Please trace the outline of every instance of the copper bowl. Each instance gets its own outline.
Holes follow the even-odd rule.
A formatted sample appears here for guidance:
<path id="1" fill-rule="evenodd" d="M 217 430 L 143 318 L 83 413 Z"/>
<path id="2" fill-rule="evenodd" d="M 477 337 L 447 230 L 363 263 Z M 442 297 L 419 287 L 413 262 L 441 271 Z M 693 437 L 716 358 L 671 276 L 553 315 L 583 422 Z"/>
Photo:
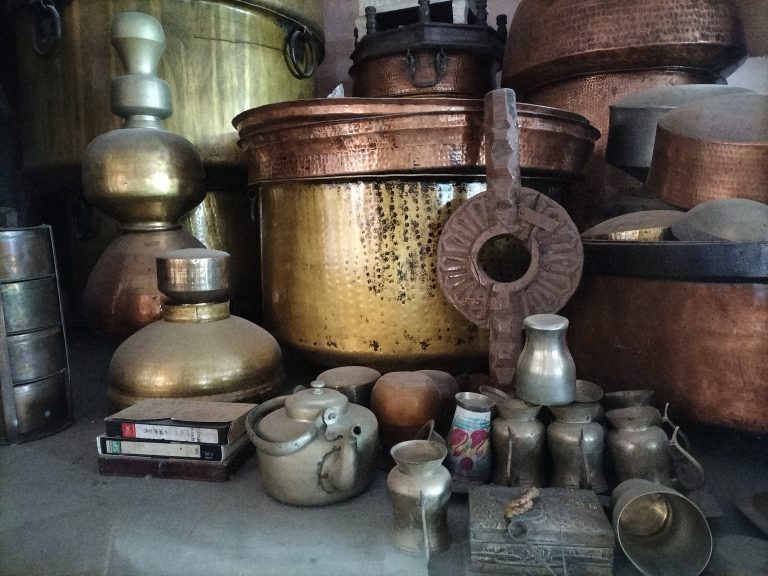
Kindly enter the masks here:
<path id="1" fill-rule="evenodd" d="M 644 2 L 606 2 L 602 0 L 522 0 L 510 25 L 503 64 L 502 86 L 518 89 L 527 89 L 553 81 L 582 74 L 670 66 L 699 68 L 726 75 L 746 57 L 745 37 L 735 3 L 728 0 L 693 0 L 683 3 L 676 0 L 648 0 Z"/>
<path id="2" fill-rule="evenodd" d="M 746 93 L 715 97 L 683 106 L 668 113 L 659 120 L 647 184 L 647 190 L 669 204 L 685 208 L 691 208 L 707 200 L 730 198 L 743 198 L 768 203 L 768 95 Z"/>
<path id="3" fill-rule="evenodd" d="M 243 112 L 233 119 L 249 166 L 249 183 L 319 177 L 393 173 L 478 172 L 484 168 L 483 100 L 470 99 L 418 98 L 342 98 L 288 102 L 264 106 Z M 600 133 L 578 114 L 536 105 L 518 104 L 521 149 L 520 154 L 523 175 L 578 177 Z"/>

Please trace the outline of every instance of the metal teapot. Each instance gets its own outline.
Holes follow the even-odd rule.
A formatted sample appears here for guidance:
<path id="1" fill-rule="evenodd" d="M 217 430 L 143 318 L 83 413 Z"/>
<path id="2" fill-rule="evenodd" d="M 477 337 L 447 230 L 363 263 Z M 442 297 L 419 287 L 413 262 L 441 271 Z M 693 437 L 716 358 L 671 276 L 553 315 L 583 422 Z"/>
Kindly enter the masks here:
<path id="1" fill-rule="evenodd" d="M 262 484 L 269 495 L 283 502 L 299 505 L 322 505 L 349 499 L 364 491 L 373 479 L 374 461 L 378 446 L 378 423 L 373 413 L 364 407 L 350 403 L 344 394 L 326 387 L 323 381 L 313 381 L 310 388 L 270 400 L 255 408 L 248 416 L 246 426 L 250 439 L 257 448 Z"/>

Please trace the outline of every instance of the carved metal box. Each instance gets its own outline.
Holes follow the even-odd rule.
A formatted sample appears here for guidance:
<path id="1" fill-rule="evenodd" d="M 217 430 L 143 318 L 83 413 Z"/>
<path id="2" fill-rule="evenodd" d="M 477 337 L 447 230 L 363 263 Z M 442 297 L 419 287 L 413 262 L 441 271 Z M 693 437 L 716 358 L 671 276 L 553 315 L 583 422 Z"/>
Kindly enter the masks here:
<path id="1" fill-rule="evenodd" d="M 611 525 L 596 496 L 592 491 L 554 488 L 543 488 L 530 510 L 507 519 L 504 514 L 508 503 L 522 494 L 522 489 L 488 485 L 471 489 L 469 496 L 470 530 L 469 534 L 472 569 L 481 572 L 493 572 L 527 576 L 556 574 L 566 576 L 609 576 L 613 574 L 614 534 Z"/>

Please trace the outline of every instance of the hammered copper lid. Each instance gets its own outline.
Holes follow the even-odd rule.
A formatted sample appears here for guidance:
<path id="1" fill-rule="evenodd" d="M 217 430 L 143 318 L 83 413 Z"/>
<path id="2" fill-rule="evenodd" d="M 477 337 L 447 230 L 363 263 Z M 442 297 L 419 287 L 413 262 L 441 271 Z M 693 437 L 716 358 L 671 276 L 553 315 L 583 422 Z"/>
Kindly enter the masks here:
<path id="1" fill-rule="evenodd" d="M 266 181 L 391 173 L 478 173 L 483 171 L 485 162 L 483 143 L 483 101 L 471 99 L 425 98 L 339 98 L 294 101 L 267 105 L 245 111 L 234 118 L 233 123 L 240 136 L 239 144 L 244 149 L 249 169 L 249 184 L 255 184 Z M 557 175 L 572 179 L 579 175 L 600 134 L 583 116 L 558 109 L 528 104 L 518 104 L 522 170 L 537 175 Z"/>
<path id="2" fill-rule="evenodd" d="M 726 75 L 746 57 L 744 33 L 735 3 L 729 0 L 648 0 L 641 2 L 593 0 L 522 0 L 512 20 L 506 45 L 501 85 L 515 89 L 527 89 L 557 80 L 582 74 L 623 70 L 677 66 L 704 69 Z"/>
<path id="3" fill-rule="evenodd" d="M 721 198 L 744 198 L 768 203 L 768 95 L 747 93 L 715 97 L 685 105 L 667 113 L 659 120 L 651 165 L 646 186 L 648 192 L 673 205 L 685 208 L 691 208 L 704 201 Z"/>
<path id="4" fill-rule="evenodd" d="M 227 252 L 198 248 L 190 248 L 170 251 L 156 257 L 158 289 L 166 295 L 172 304 L 220 302 L 228 300 L 230 292 L 230 256 Z"/>

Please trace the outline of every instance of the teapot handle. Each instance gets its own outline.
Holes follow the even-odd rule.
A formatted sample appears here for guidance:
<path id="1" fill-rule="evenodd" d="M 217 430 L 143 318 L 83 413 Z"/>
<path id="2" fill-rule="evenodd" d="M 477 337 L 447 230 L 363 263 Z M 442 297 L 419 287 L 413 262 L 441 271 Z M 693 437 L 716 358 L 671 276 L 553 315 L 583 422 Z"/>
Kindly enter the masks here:
<path id="1" fill-rule="evenodd" d="M 281 396 L 265 402 L 253 409 L 248 415 L 245 422 L 247 432 L 251 440 L 259 450 L 272 456 L 285 456 L 297 452 L 318 436 L 320 428 L 324 425 L 322 415 L 317 417 L 305 432 L 293 439 L 281 442 L 268 441 L 258 434 L 257 427 L 260 420 L 270 413 L 284 407 L 287 396 Z"/>

